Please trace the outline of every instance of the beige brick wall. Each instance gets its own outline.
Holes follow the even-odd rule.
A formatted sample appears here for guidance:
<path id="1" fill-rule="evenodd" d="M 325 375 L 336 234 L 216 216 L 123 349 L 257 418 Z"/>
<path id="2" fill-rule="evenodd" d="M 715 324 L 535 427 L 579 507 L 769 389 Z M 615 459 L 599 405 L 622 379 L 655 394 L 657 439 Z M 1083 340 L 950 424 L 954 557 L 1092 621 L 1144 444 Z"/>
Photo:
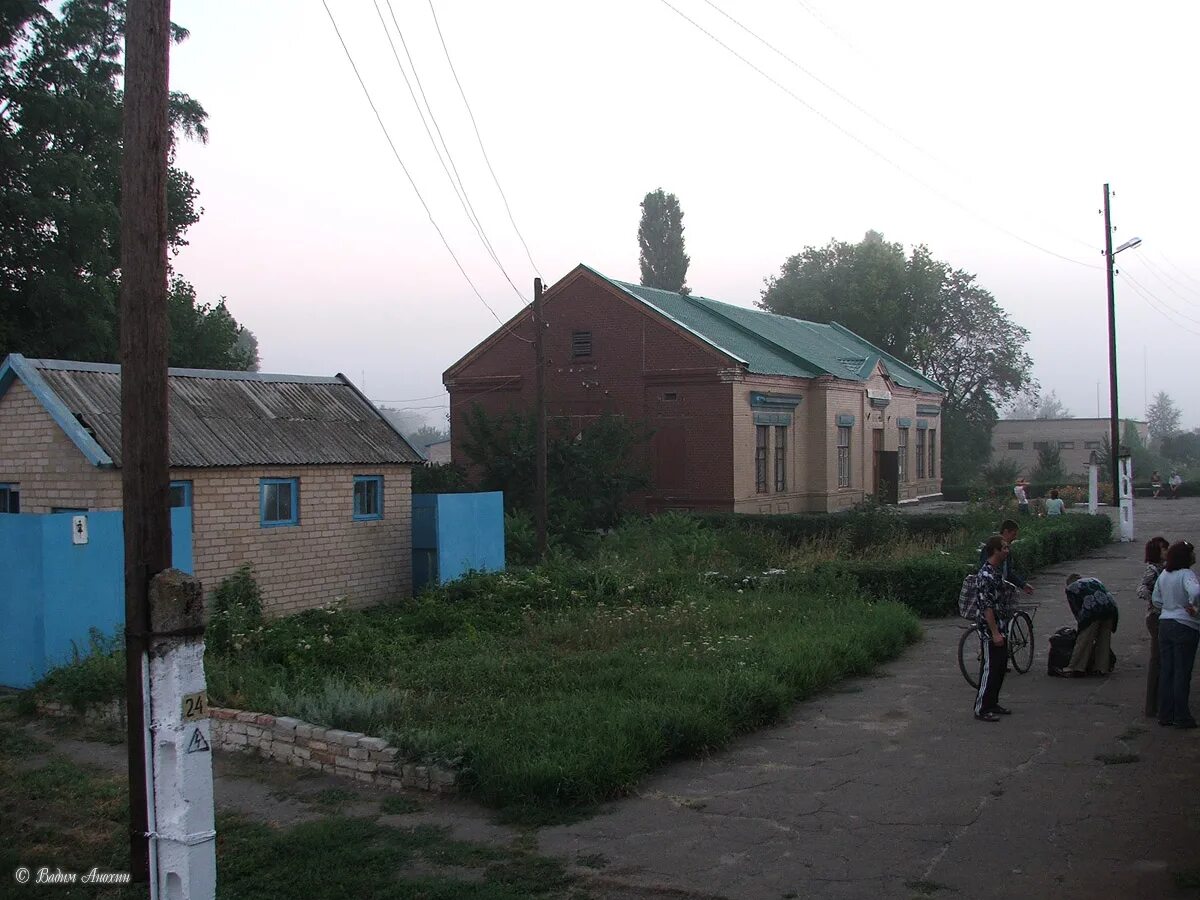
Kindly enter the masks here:
<path id="1" fill-rule="evenodd" d="M 268 614 L 281 615 L 319 606 L 341 596 L 358 608 L 411 595 L 411 467 L 401 466 L 255 467 L 171 470 L 172 479 L 193 482 L 193 551 L 195 572 L 209 590 L 245 562 L 254 566 Z M 22 512 L 45 513 L 56 507 L 119 509 L 121 505 L 120 471 L 91 466 L 23 384 L 17 381 L 0 400 L 0 483 L 12 482 L 20 485 Z M 299 478 L 299 525 L 268 528 L 260 527 L 259 478 Z M 353 479 L 356 474 L 384 476 L 383 520 L 352 520 Z"/>

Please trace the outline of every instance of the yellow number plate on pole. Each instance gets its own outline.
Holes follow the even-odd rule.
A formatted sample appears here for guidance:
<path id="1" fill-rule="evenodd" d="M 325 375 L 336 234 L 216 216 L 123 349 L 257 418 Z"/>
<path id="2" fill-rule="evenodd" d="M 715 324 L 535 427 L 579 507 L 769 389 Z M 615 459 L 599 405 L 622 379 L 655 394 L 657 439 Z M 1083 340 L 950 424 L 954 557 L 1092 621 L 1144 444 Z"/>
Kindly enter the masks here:
<path id="1" fill-rule="evenodd" d="M 187 722 L 208 717 L 208 700 L 206 690 L 185 695 L 182 700 L 182 721 Z"/>

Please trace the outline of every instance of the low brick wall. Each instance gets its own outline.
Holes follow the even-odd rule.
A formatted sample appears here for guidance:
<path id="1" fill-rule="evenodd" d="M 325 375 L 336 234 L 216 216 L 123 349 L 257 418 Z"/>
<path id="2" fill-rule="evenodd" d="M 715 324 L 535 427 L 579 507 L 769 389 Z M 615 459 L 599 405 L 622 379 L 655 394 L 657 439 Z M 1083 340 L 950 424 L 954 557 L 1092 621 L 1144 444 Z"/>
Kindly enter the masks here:
<path id="1" fill-rule="evenodd" d="M 441 793 L 457 792 L 457 773 L 449 768 L 407 760 L 383 739 L 337 729 L 328 729 L 293 718 L 210 706 L 213 744 L 216 749 L 253 754 L 295 766 L 324 772 L 379 786 L 426 790 Z M 71 706 L 53 700 L 38 704 L 39 714 L 61 718 L 81 718 L 90 722 L 124 722 L 124 703 L 120 701 L 90 707 L 81 714 Z"/>

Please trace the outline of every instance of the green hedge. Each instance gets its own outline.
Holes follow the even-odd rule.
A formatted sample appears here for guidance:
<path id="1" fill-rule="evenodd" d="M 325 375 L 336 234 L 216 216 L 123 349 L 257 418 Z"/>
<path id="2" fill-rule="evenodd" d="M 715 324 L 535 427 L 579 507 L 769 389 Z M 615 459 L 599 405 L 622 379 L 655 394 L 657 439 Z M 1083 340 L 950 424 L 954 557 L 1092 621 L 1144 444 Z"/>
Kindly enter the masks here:
<path id="1" fill-rule="evenodd" d="M 762 515 L 737 513 L 695 513 L 700 520 L 713 526 L 757 529 L 779 535 L 789 544 L 796 545 L 813 539 L 846 537 L 855 547 L 867 547 L 898 535 L 933 538 L 949 535 L 965 526 L 962 513 L 936 513 L 903 515 L 894 510 L 885 508 L 837 513 L 814 513 Z"/>
<path id="2" fill-rule="evenodd" d="M 933 555 L 897 561 L 841 560 L 821 564 L 817 571 L 854 576 L 864 592 L 878 599 L 896 599 L 906 604 L 920 615 L 930 617 L 947 615 L 955 611 L 962 578 L 978 565 L 977 543 L 973 543 L 954 554 L 939 552 Z M 1031 574 L 1044 567 L 1081 556 L 1088 550 L 1110 543 L 1113 523 L 1106 515 L 1089 516 L 1073 514 L 1052 519 L 1022 522 L 1022 532 L 1015 545 L 1014 558 L 1019 572 Z M 977 535 L 981 541 L 988 535 Z"/>

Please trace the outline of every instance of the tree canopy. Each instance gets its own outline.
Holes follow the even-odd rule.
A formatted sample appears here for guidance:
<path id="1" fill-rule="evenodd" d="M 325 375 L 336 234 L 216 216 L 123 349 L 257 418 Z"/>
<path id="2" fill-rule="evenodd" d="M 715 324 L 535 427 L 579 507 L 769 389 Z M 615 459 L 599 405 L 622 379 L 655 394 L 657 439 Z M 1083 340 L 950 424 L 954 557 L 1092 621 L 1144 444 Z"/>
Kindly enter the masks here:
<path id="1" fill-rule="evenodd" d="M 1041 394 L 1036 390 L 1026 391 L 1013 402 L 1004 415 L 1005 419 L 1050 419 L 1073 418 L 1073 415 L 1052 389 L 1046 394 Z"/>
<path id="2" fill-rule="evenodd" d="M 1170 396 L 1165 391 L 1160 391 L 1155 395 L 1153 403 L 1149 406 L 1146 413 L 1148 429 L 1152 442 L 1161 442 L 1166 438 L 1177 433 L 1180 429 L 1181 413 Z"/>
<path id="3" fill-rule="evenodd" d="M 49 0 L 13 0 L 0 4 L 0 356 L 15 351 L 34 356 L 115 361 L 118 345 L 120 159 L 122 135 L 122 43 L 125 4 L 119 0 L 66 0 L 56 16 Z M 257 361 L 257 349 L 237 348 L 243 333 L 222 302 L 214 305 L 197 304 L 194 290 L 176 274 L 167 298 L 171 331 L 171 364 L 199 367 L 244 367 Z M 173 253 L 186 245 L 185 232 L 202 214 L 192 177 L 174 164 L 175 152 L 171 147 L 168 180 L 169 245 Z M 172 91 L 169 108 L 173 138 L 207 139 L 204 107 L 188 95 Z M 184 41 L 188 32 L 173 25 L 173 40 Z"/>
<path id="4" fill-rule="evenodd" d="M 642 214 L 638 232 L 638 240 L 640 251 L 641 285 L 687 294 L 686 275 L 690 260 L 684 251 L 683 216 L 677 196 L 659 189 L 646 194 L 641 204 Z"/>
<path id="5" fill-rule="evenodd" d="M 1000 408 L 1030 384 L 1032 360 L 1024 348 L 1030 334 L 1014 323 L 989 292 L 978 284 L 974 275 L 933 257 L 928 248 L 919 244 L 907 255 L 902 244 L 887 242 L 879 232 L 869 231 L 857 245 L 835 240 L 822 247 L 808 247 L 785 261 L 778 275 L 769 277 L 758 306 L 775 313 L 822 322 L 834 320 L 909 364 L 946 389 L 943 418 L 943 479 L 948 483 L 969 479 L 988 458 L 991 432 Z"/>

